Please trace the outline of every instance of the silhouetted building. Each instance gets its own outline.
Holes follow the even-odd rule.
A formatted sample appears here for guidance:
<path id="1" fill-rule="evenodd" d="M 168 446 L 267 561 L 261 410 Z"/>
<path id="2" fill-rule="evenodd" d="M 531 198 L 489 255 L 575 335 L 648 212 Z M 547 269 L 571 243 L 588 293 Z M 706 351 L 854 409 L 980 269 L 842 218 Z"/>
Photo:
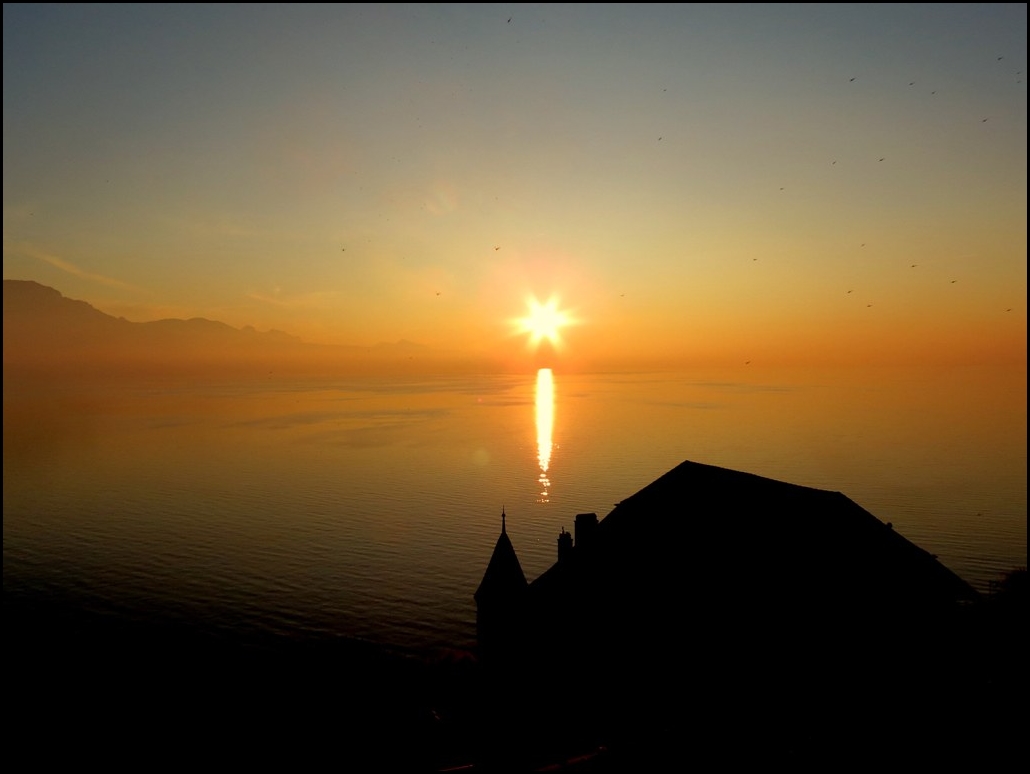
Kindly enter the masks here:
<path id="1" fill-rule="evenodd" d="M 477 635 L 481 657 L 485 663 L 511 657 L 513 649 L 519 644 L 526 625 L 524 611 L 528 584 L 512 544 L 506 532 L 506 516 L 502 508 L 502 528 L 483 579 L 475 594 L 477 606 Z"/>
<path id="2" fill-rule="evenodd" d="M 977 596 L 976 590 L 926 552 L 842 494 L 795 485 L 745 473 L 686 461 L 620 503 L 600 522 L 593 513 L 575 516 L 575 542 L 563 527 L 558 537 L 558 562 L 528 584 L 504 526 L 476 597 L 479 645 L 483 664 L 508 677 L 505 685 L 517 688 L 524 704 L 506 711 L 533 715 L 526 732 L 646 739 L 652 752 L 672 742 L 683 722 L 712 741 L 760 718 L 782 731 L 785 697 L 810 721 L 848 692 L 856 701 L 903 667 L 915 691 L 925 665 L 935 663 L 957 607 Z"/>

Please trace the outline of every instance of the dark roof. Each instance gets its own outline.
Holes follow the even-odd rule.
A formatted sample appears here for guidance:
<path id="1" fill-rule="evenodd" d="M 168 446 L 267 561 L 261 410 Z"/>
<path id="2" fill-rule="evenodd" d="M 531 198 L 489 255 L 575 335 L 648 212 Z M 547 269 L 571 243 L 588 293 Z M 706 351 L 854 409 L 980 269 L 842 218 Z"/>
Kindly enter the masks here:
<path id="1" fill-rule="evenodd" d="M 832 599 L 835 607 L 851 601 L 867 604 L 949 603 L 978 595 L 972 587 L 929 554 L 839 492 L 815 489 L 687 460 L 618 504 L 597 526 L 588 563 L 577 546 L 577 566 L 566 572 L 557 565 L 533 582 L 534 597 L 545 594 L 548 586 L 569 582 L 570 573 L 590 575 L 588 582 L 603 594 L 615 593 L 616 585 L 652 595 L 670 592 L 685 600 L 702 597 L 776 598 L 781 605 L 790 600 Z"/>
<path id="2" fill-rule="evenodd" d="M 484 576 L 474 596 L 477 602 L 481 602 L 487 597 L 500 597 L 523 591 L 528 584 L 513 546 L 506 532 L 502 511 L 502 529 Z"/>

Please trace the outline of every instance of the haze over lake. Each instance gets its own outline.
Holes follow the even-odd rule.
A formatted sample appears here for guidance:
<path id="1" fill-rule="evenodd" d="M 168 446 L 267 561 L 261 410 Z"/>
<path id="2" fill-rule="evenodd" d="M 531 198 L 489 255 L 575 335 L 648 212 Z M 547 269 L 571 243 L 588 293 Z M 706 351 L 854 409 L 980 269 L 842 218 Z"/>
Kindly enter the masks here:
<path id="1" fill-rule="evenodd" d="M 1026 564 L 1026 369 L 772 371 L 742 367 L 721 373 L 564 374 L 559 370 L 475 376 L 315 378 L 83 380 L 75 383 L 4 378 L 4 583 L 6 604 L 61 605 L 104 617 L 149 618 L 244 637 L 259 633 L 346 635 L 403 648 L 472 647 L 475 636 L 475 593 L 506 512 L 508 532 L 530 580 L 555 562 L 557 534 L 581 512 L 607 513 L 613 506 L 686 458 L 845 494 L 984 592 L 1004 571 Z"/>

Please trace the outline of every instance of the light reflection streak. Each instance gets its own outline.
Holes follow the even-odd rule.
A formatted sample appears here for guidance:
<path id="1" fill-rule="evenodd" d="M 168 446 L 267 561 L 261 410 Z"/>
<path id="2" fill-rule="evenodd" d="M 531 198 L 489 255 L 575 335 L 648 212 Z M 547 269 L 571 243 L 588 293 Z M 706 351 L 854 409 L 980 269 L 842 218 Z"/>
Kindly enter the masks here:
<path id="1" fill-rule="evenodd" d="M 553 446 L 552 438 L 554 417 L 554 386 L 552 369 L 547 368 L 540 368 L 537 374 L 535 407 L 537 438 L 537 457 L 540 469 L 538 482 L 541 487 L 538 502 L 549 502 L 550 481 L 548 475 Z"/>

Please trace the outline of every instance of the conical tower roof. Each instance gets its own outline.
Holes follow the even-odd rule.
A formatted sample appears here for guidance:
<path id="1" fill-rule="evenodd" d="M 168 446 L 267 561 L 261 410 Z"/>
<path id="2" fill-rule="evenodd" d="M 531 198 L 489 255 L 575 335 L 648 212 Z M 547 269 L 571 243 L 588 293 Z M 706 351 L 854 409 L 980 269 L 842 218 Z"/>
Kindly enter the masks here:
<path id="1" fill-rule="evenodd" d="M 506 532 L 506 516 L 502 507 L 502 528 L 483 578 L 474 596 L 478 604 L 489 598 L 494 599 L 500 597 L 505 597 L 522 592 L 528 584 L 513 546 Z"/>

